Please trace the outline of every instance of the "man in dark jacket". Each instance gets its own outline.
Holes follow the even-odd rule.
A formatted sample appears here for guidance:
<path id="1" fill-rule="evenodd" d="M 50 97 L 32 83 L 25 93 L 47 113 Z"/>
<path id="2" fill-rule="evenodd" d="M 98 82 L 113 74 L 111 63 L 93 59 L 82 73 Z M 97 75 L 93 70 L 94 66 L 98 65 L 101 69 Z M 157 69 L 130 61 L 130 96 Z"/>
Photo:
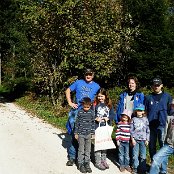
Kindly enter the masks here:
<path id="1" fill-rule="evenodd" d="M 162 81 L 159 77 L 153 79 L 153 81 L 152 88 L 153 92 L 145 98 L 145 104 L 147 113 L 148 121 L 149 119 L 150 135 L 149 150 L 151 161 L 153 160 L 153 156 L 156 154 L 156 150 L 157 138 L 161 149 L 164 145 L 164 131 L 166 124 L 168 114 L 169 116 L 170 110 L 170 104 L 172 100 L 172 97 L 167 93 L 163 91 L 162 90 L 163 86 Z M 166 172 L 167 159 L 165 164 L 164 162 L 161 168 L 161 174 L 165 174 Z"/>
<path id="2" fill-rule="evenodd" d="M 154 155 L 152 164 L 150 169 L 150 173 L 148 174 L 158 174 L 159 172 L 160 167 L 161 165 L 165 160 L 167 158 L 171 155 L 173 154 L 174 156 L 174 98 L 172 101 L 171 108 L 172 108 L 170 116 L 168 116 L 167 123 L 165 131 L 165 136 L 166 134 L 165 141 L 166 139 L 165 145 L 157 152 L 158 153 Z"/>

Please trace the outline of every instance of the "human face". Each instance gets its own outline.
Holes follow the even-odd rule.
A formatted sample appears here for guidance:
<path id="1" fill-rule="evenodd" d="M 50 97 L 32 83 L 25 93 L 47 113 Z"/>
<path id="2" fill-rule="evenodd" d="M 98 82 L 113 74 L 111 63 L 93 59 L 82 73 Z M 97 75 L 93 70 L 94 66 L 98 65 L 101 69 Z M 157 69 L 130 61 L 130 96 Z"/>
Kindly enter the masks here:
<path id="1" fill-rule="evenodd" d="M 122 122 L 128 122 L 128 116 L 126 115 L 122 115 L 121 118 Z"/>
<path id="2" fill-rule="evenodd" d="M 137 117 L 143 117 L 144 111 L 140 110 L 137 110 L 136 113 L 137 113 Z"/>
<path id="3" fill-rule="evenodd" d="M 153 91 L 157 94 L 161 93 L 162 91 L 163 84 L 159 85 L 153 85 L 152 87 Z"/>
<path id="4" fill-rule="evenodd" d="M 97 96 L 97 97 L 99 101 L 99 102 L 104 103 L 104 102 L 106 98 L 106 96 L 101 94 L 100 92 Z"/>
<path id="5" fill-rule="evenodd" d="M 83 105 L 83 110 L 87 112 L 91 107 L 90 105 L 86 104 Z"/>
<path id="6" fill-rule="evenodd" d="M 130 90 L 131 91 L 135 91 L 136 87 L 136 83 L 135 83 L 134 79 L 130 79 L 128 85 L 128 86 Z"/>
<path id="7" fill-rule="evenodd" d="M 87 73 L 86 72 L 85 77 L 86 82 L 91 82 L 92 81 L 94 77 L 94 73 Z"/>

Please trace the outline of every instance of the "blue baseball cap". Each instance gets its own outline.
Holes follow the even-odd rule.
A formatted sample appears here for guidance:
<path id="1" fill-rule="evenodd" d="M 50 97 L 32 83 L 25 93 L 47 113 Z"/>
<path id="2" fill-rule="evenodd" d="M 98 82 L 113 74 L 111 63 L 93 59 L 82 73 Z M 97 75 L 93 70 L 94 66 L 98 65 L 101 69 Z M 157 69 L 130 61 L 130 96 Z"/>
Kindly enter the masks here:
<path id="1" fill-rule="evenodd" d="M 134 110 L 139 110 L 144 111 L 145 110 L 145 106 L 142 104 L 140 104 L 136 106 Z"/>

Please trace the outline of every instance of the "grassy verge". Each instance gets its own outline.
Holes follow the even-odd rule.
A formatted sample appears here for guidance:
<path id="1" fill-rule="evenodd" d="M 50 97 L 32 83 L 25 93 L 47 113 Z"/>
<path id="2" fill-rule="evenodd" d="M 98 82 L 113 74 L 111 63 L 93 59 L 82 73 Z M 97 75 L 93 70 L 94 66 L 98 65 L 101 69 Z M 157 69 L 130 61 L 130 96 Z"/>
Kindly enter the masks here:
<path id="1" fill-rule="evenodd" d="M 58 106 L 53 106 L 48 102 L 45 101 L 41 99 L 34 100 L 31 95 L 26 95 L 28 96 L 22 97 L 20 98 L 15 100 L 16 105 L 17 104 L 29 112 L 38 117 L 49 123 L 58 128 L 64 131 L 65 131 L 65 126 L 67 119 L 68 108 L 62 108 Z"/>

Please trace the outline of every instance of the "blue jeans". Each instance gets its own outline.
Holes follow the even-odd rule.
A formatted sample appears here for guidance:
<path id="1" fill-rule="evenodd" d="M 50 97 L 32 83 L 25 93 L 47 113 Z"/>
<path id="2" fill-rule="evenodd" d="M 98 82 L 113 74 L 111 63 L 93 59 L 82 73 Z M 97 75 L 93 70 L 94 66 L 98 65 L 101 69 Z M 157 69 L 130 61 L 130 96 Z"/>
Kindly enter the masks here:
<path id="1" fill-rule="evenodd" d="M 164 128 L 162 127 L 158 127 L 160 128 L 150 128 L 150 139 L 149 146 L 149 150 L 151 161 L 153 161 L 153 157 L 156 153 L 157 152 L 156 148 L 157 140 L 158 138 L 159 145 L 161 149 L 164 145 Z M 164 161 L 161 166 L 161 173 L 166 173 L 167 165 L 168 161 L 167 159 L 165 160 Z"/>
<path id="2" fill-rule="evenodd" d="M 77 109 L 71 109 L 69 113 L 69 117 L 70 127 L 72 129 L 71 132 L 71 143 L 68 149 L 68 158 L 72 160 L 76 160 L 77 158 L 77 157 L 78 141 L 75 139 L 74 134 L 74 125 L 75 121 L 78 111 Z"/>
<path id="3" fill-rule="evenodd" d="M 121 167 L 125 167 L 129 166 L 129 160 L 130 162 L 129 153 L 129 142 L 120 142 L 119 151 L 119 163 Z"/>
<path id="4" fill-rule="evenodd" d="M 152 162 L 149 174 L 158 174 L 160 170 L 160 168 L 163 162 L 167 161 L 169 156 L 172 154 L 174 154 L 174 148 L 173 148 L 166 144 L 166 145 L 163 146 L 157 153 L 158 154 L 155 154 L 153 158 L 153 162 Z M 164 173 L 167 173 L 167 169 L 166 167 L 166 172 Z"/>
<path id="5" fill-rule="evenodd" d="M 132 158 L 133 162 L 133 169 L 136 171 L 138 167 L 140 170 L 140 171 L 145 172 L 146 170 L 146 149 L 145 142 L 142 140 L 136 140 L 136 144 L 137 145 L 133 146 Z M 140 162 L 139 160 L 140 158 Z"/>

